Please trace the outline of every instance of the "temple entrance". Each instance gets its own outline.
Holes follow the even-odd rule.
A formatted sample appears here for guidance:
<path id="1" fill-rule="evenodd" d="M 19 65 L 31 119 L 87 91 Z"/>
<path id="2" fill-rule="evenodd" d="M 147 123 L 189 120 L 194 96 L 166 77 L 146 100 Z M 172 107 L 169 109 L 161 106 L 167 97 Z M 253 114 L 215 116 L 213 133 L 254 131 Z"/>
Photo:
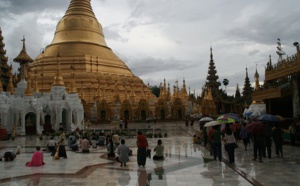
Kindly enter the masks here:
<path id="1" fill-rule="evenodd" d="M 62 111 L 62 120 L 60 126 L 61 127 L 65 129 L 66 130 L 67 116 L 67 111 L 68 110 L 64 109 Z"/>
<path id="2" fill-rule="evenodd" d="M 100 114 L 102 114 L 100 116 L 100 120 L 105 120 L 106 118 L 106 111 L 104 110 L 102 110 Z"/>
<path id="3" fill-rule="evenodd" d="M 129 112 L 130 111 L 126 110 L 124 112 L 124 119 L 129 120 Z"/>
<path id="4" fill-rule="evenodd" d="M 36 135 L 36 114 L 32 112 L 28 112 L 30 113 L 26 114 L 25 119 L 25 131 L 26 135 Z"/>
<path id="5" fill-rule="evenodd" d="M 141 120 L 144 121 L 146 120 L 146 112 L 147 111 L 143 110 L 141 112 Z"/>
<path id="6" fill-rule="evenodd" d="M 51 119 L 51 116 L 50 115 L 46 115 L 45 117 L 44 132 L 50 132 L 50 133 L 55 131 L 52 129 Z"/>
<path id="7" fill-rule="evenodd" d="M 160 116 L 161 114 L 161 119 L 165 119 L 165 110 L 163 108 L 160 113 L 161 113 Z"/>
<path id="8" fill-rule="evenodd" d="M 182 110 L 180 108 L 178 111 L 178 119 L 182 119 Z"/>

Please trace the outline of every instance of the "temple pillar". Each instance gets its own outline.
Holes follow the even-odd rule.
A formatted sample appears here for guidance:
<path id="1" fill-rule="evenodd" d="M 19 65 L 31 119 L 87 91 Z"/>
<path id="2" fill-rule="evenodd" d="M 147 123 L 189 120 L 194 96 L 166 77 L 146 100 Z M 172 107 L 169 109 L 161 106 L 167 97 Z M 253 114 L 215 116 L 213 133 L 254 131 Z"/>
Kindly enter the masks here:
<path id="1" fill-rule="evenodd" d="M 298 117 L 300 114 L 299 99 L 299 91 L 298 78 L 299 80 L 298 75 L 294 75 L 296 76 L 293 79 L 293 99 L 292 97 L 293 101 L 293 116 L 294 118 L 298 118 Z"/>

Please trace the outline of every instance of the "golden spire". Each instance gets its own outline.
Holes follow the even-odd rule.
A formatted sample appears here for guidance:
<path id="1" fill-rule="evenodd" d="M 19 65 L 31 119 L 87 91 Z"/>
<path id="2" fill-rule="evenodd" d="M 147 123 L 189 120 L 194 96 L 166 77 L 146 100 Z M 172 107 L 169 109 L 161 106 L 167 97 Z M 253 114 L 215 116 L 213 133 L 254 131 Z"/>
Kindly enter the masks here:
<path id="1" fill-rule="evenodd" d="M 15 94 L 14 93 L 13 79 L 12 76 L 12 65 L 10 65 L 9 74 L 9 85 L 8 83 L 7 91 L 10 92 L 11 95 Z"/>
<path id="2" fill-rule="evenodd" d="M 31 84 L 31 71 L 30 67 L 28 67 L 27 78 L 27 86 L 25 92 L 25 96 L 32 96 L 33 94 Z"/>
<path id="3" fill-rule="evenodd" d="M 15 62 L 20 63 L 20 75 L 21 80 L 25 79 L 25 71 L 27 71 L 27 69 L 25 69 L 28 63 L 33 62 L 33 61 L 29 55 L 27 54 L 26 49 L 25 42 L 25 38 L 23 35 L 23 40 L 20 40 L 23 42 L 23 46 L 21 51 L 17 57 L 12 60 Z"/>
<path id="4" fill-rule="evenodd" d="M 54 81 L 53 86 L 65 86 L 63 80 L 63 79 L 60 73 L 60 62 L 59 49 L 58 51 L 58 56 L 57 54 L 58 59 L 57 66 L 57 72 L 55 78 L 54 76 Z"/>

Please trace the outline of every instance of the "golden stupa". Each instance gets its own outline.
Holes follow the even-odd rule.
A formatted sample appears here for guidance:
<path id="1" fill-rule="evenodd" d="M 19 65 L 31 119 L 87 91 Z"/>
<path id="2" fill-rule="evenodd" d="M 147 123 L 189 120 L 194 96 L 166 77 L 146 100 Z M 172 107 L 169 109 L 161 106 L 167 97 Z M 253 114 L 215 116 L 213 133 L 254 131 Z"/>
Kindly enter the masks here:
<path id="1" fill-rule="evenodd" d="M 137 100 L 141 99 L 143 95 L 148 93 L 149 89 L 139 77 L 135 76 L 127 66 L 106 44 L 101 24 L 98 21 L 92 9 L 90 0 L 71 0 L 69 7 L 65 14 L 57 25 L 52 43 L 45 48 L 44 52 L 39 55 L 30 65 L 33 72 L 40 72 L 32 75 L 32 80 L 37 79 L 40 92 L 48 92 L 53 84 L 59 62 L 60 70 L 60 74 L 63 79 L 62 83 L 67 87 L 67 91 L 74 92 L 74 88 L 86 103 L 90 103 L 95 102 L 95 99 L 105 99 L 109 102 L 113 102 L 117 99 L 124 100 L 128 94 L 132 99 Z M 153 93 L 150 98 L 154 98 Z"/>

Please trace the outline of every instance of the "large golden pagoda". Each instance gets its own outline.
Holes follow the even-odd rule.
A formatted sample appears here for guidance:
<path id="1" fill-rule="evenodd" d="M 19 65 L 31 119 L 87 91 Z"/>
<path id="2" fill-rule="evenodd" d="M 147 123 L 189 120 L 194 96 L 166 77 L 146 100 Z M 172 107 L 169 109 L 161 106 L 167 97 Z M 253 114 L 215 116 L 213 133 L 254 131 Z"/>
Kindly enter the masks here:
<path id="1" fill-rule="evenodd" d="M 45 48 L 44 52 L 35 58 L 34 62 L 30 64 L 32 72 L 39 71 L 36 75 L 32 74 L 32 81 L 37 78 L 40 90 L 40 92 L 48 92 L 53 84 L 54 79 L 57 69 L 58 61 L 60 65 L 60 73 L 66 86 L 68 91 L 73 92 L 76 88 L 86 103 L 91 103 L 98 99 L 105 99 L 109 102 L 113 102 L 118 96 L 122 102 L 126 95 L 134 95 L 136 100 L 141 99 L 144 91 L 146 95 L 147 90 L 142 88 L 145 86 L 143 82 L 139 77 L 135 76 L 122 60 L 108 47 L 105 41 L 102 27 L 95 16 L 89 0 L 71 0 L 69 7 L 65 14 L 57 25 L 52 43 Z M 100 87 L 102 93 L 96 93 Z"/>

